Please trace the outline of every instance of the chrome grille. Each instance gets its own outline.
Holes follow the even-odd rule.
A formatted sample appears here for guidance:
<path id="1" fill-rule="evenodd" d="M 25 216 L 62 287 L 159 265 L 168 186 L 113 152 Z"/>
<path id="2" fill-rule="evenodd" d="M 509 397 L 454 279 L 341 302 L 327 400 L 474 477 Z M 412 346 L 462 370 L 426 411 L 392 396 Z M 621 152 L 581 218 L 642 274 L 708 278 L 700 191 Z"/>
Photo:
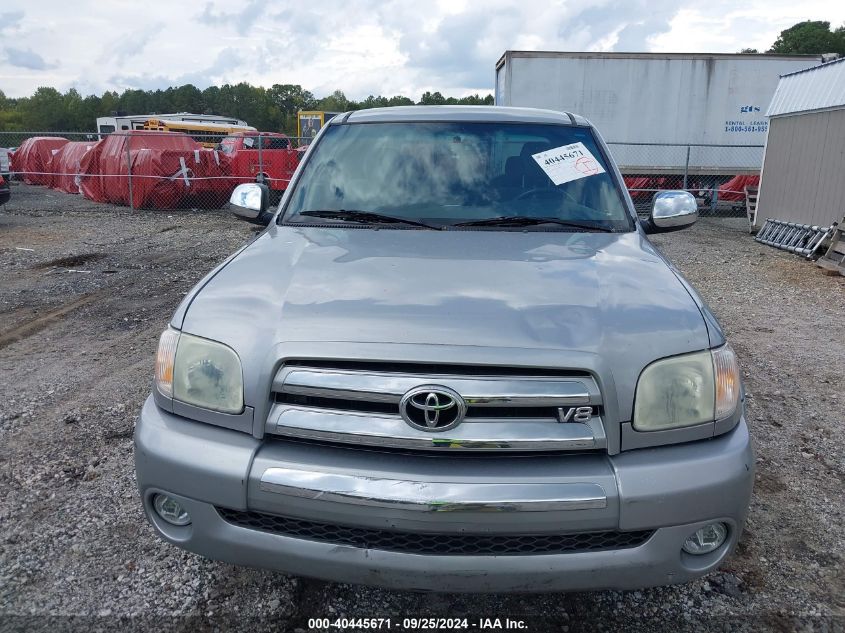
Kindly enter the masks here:
<path id="1" fill-rule="evenodd" d="M 266 433 L 297 438 L 384 447 L 431 450 L 578 450 L 600 450 L 606 447 L 601 396 L 594 378 L 584 373 L 519 369 L 508 372 L 506 368 L 498 368 L 390 363 L 338 363 L 336 367 L 325 363 L 288 362 L 278 372 L 273 381 L 274 402 L 267 420 Z M 443 432 L 421 430 L 406 423 L 400 414 L 400 401 L 405 393 L 423 385 L 434 385 L 448 388 L 461 395 L 467 406 L 466 417 L 460 425 Z M 587 422 L 559 422 L 559 409 L 567 410 L 572 407 L 588 408 L 593 417 Z"/>
<path id="2" fill-rule="evenodd" d="M 418 533 L 380 529 L 342 526 L 264 513 L 217 508 L 218 513 L 226 522 L 242 527 L 290 537 L 368 549 L 375 549 L 413 554 L 439 555 L 531 555 L 569 553 L 584 551 L 605 551 L 636 547 L 646 542 L 654 531 L 609 531 L 551 534 L 480 534 L 454 533 L 446 534 Z"/>

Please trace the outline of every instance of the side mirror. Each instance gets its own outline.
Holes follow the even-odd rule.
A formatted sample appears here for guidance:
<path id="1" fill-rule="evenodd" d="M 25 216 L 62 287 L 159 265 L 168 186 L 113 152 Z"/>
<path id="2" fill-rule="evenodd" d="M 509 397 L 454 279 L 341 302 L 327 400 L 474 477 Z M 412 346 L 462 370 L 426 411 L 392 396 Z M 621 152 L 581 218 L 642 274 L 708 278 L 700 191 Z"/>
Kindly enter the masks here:
<path id="1" fill-rule="evenodd" d="M 696 200 L 693 195 L 686 191 L 661 191 L 654 196 L 652 209 L 648 219 L 642 224 L 646 233 L 657 233 L 675 231 L 685 228 L 695 223 L 698 217 L 698 208 Z"/>
<path id="2" fill-rule="evenodd" d="M 231 194 L 229 204 L 234 215 L 240 219 L 253 223 L 266 226 L 272 220 L 273 214 L 269 212 L 269 189 L 266 185 L 257 183 L 245 183 L 237 186 Z"/>

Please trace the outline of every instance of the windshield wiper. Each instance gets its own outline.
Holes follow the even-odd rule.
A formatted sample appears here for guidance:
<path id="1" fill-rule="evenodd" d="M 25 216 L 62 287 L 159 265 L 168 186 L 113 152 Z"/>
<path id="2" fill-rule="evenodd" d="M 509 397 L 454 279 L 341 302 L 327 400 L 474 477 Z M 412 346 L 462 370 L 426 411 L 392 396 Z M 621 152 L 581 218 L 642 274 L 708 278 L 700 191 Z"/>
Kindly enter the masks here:
<path id="1" fill-rule="evenodd" d="M 546 217 L 514 216 L 506 216 L 502 217 L 495 217 L 458 223 L 450 226 L 461 227 L 480 227 L 489 226 L 512 227 L 521 227 L 534 226 L 546 224 L 554 224 L 571 228 L 581 229 L 586 231 L 607 232 L 615 232 L 615 229 L 604 226 L 589 224 Z"/>
<path id="2" fill-rule="evenodd" d="M 344 221 L 351 221 L 370 224 L 386 224 L 388 223 L 412 225 L 437 230 L 442 228 L 414 220 L 390 216 L 374 212 L 355 210 L 339 209 L 341 210 L 309 210 L 298 213 L 297 215 L 330 219 L 336 219 Z"/>

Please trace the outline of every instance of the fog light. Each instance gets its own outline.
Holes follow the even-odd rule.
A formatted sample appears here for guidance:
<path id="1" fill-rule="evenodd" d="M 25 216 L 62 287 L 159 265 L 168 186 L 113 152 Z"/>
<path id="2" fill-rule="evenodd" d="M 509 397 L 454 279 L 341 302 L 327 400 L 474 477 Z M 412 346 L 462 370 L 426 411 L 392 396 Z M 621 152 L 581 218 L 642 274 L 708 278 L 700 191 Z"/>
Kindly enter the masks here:
<path id="1" fill-rule="evenodd" d="M 707 525 L 699 529 L 688 537 L 683 545 L 683 550 L 688 553 L 694 555 L 703 555 L 715 551 L 726 541 L 728 530 L 725 524 L 720 522 Z"/>
<path id="2" fill-rule="evenodd" d="M 173 498 L 163 494 L 156 494 L 153 500 L 153 504 L 157 514 L 164 520 L 169 523 L 178 526 L 184 526 L 190 524 L 191 520 L 187 511 Z"/>

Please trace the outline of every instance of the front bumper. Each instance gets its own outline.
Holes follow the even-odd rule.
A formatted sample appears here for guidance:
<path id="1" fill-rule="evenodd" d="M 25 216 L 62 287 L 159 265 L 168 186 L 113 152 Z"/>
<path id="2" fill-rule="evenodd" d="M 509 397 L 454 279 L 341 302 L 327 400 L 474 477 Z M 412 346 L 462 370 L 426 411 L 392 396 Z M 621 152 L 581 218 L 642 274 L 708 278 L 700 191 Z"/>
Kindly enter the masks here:
<path id="1" fill-rule="evenodd" d="M 212 559 L 338 581 L 379 585 L 400 589 L 477 592 L 627 589 L 688 581 L 715 568 L 734 548 L 744 523 L 753 481 L 754 460 L 744 419 L 732 432 L 710 440 L 674 446 L 632 451 L 611 457 L 597 454 L 519 457 L 459 457 L 402 455 L 273 441 L 262 442 L 246 434 L 194 422 L 162 411 L 148 398 L 135 432 L 137 480 L 148 518 L 163 539 Z M 526 554 L 423 554 L 353 546 L 331 541 L 309 539 L 243 527 L 223 519 L 216 508 L 280 515 L 332 525 L 417 534 L 435 542 L 439 535 L 472 534 L 499 535 L 654 530 L 642 545 L 620 549 Z M 680 548 L 693 530 L 715 520 L 729 525 L 729 541 L 713 554 L 694 558 Z M 177 498 L 191 515 L 192 524 L 182 527 L 168 525 L 152 511 L 152 497 L 159 491 Z"/>

